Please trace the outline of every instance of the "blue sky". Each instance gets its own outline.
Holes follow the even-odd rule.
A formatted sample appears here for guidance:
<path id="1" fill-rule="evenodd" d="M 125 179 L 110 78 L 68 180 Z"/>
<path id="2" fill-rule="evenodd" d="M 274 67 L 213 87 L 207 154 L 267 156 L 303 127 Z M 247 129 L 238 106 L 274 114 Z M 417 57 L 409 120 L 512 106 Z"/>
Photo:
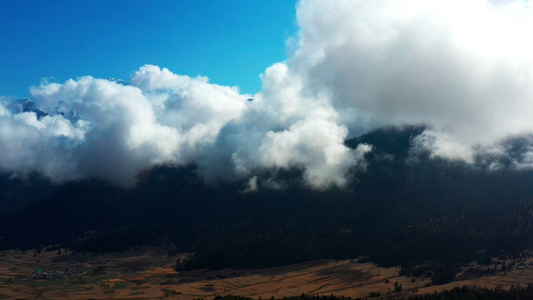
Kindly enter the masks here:
<path id="1" fill-rule="evenodd" d="M 42 78 L 48 78 L 59 82 L 85 75 L 89 75 L 100 78 L 115 77 L 127 80 L 131 74 L 144 64 L 152 64 L 168 68 L 175 73 L 192 76 L 200 75 L 209 77 L 211 82 L 224 85 L 239 86 L 244 93 L 255 93 L 261 89 L 260 75 L 270 64 L 287 59 L 286 40 L 296 35 L 295 0 L 234 0 L 230 1 L 190 0 L 171 1 L 123 0 L 112 1 L 92 0 L 58 1 L 0 0 L 0 95 L 19 97 L 29 96 L 28 87 L 39 84 Z"/>

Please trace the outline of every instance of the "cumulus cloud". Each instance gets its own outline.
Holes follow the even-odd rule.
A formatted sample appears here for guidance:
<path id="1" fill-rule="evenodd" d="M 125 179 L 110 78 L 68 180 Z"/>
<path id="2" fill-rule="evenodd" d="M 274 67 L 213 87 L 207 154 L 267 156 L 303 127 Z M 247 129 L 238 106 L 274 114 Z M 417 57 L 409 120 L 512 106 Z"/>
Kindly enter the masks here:
<path id="1" fill-rule="evenodd" d="M 347 134 L 347 129 L 325 120 L 307 119 L 290 126 L 287 130 L 279 132 L 268 131 L 259 150 L 261 154 L 259 164 L 266 166 L 274 166 L 278 168 L 303 167 L 305 181 L 315 187 L 324 188 L 334 185 L 343 186 L 346 182 L 346 174 L 352 166 L 356 165 L 357 159 L 361 160 L 369 148 L 362 146 L 355 151 L 342 146 Z"/>
<path id="2" fill-rule="evenodd" d="M 425 144 L 434 149 L 436 155 L 470 160 L 472 146 L 491 144 L 508 136 L 529 132 L 533 129 L 533 119 L 529 116 L 533 108 L 533 43 L 528 37 L 533 28 L 533 10 L 527 1 L 387 1 L 319 1 L 300 1 L 298 8 L 298 21 L 300 28 L 300 45 L 291 61 L 291 67 L 304 79 L 306 87 L 328 95 L 334 108 L 340 115 L 340 122 L 347 125 L 353 133 L 381 125 L 410 123 L 431 125 L 433 131 L 426 134 Z"/>
<path id="3" fill-rule="evenodd" d="M 317 189 L 346 184 L 345 176 L 362 155 L 345 147 L 346 128 L 331 121 L 334 112 L 318 104 L 308 105 L 301 94 L 303 87 L 290 77 L 285 64 L 277 64 L 266 71 L 264 81 L 268 91 L 256 95 L 253 102 L 247 100 L 252 96 L 240 94 L 237 88 L 212 84 L 204 77 L 192 78 L 175 74 L 166 69 L 150 65 L 143 66 L 131 76 L 129 86 L 113 81 L 86 76 L 61 83 L 44 83 L 31 89 L 32 98 L 42 115 L 23 109 L 24 104 L 10 105 L 6 103 L 0 106 L 0 138 L 3 155 L 0 161 L 2 171 L 21 173 L 38 172 L 59 182 L 93 177 L 100 178 L 125 186 L 134 184 L 136 175 L 142 170 L 162 164 L 183 165 L 196 162 L 203 176 L 208 180 L 251 178 L 249 191 L 257 191 L 257 174 L 265 174 L 265 170 L 296 167 L 304 171 L 306 183 Z M 265 183 L 273 178 L 266 177 Z"/>
<path id="4" fill-rule="evenodd" d="M 292 54 L 286 61 L 274 63 L 262 75 L 262 91 L 254 95 L 241 94 L 237 87 L 220 86 L 203 77 L 190 78 L 153 65 L 144 65 L 130 77 L 129 83 L 86 76 L 60 83 L 45 81 L 31 89 L 32 98 L 41 113 L 11 109 L 8 98 L 0 99 L 0 171 L 20 173 L 39 172 L 57 181 L 97 177 L 127 186 L 133 184 L 138 171 L 162 164 L 183 165 L 195 163 L 206 181 L 239 179 L 249 183 L 246 192 L 255 191 L 264 186 L 283 186 L 274 177 L 278 170 L 297 168 L 302 171 L 304 183 L 316 189 L 345 185 L 353 168 L 364 166 L 364 154 L 373 149 L 367 144 L 351 150 L 344 145 L 345 139 L 383 125 L 426 124 L 429 129 L 413 141 L 414 151 L 430 151 L 432 156 L 471 162 L 480 162 L 482 153 L 491 169 L 507 164 L 520 168 L 533 166 L 533 143 L 526 142 L 519 155 L 509 154 L 514 148 L 505 143 L 510 137 L 525 136 L 533 132 L 533 43 L 529 37 L 533 27 L 533 10 L 527 1 L 497 1 L 379 0 L 375 1 L 347 0 L 328 1 L 302 0 L 297 5 L 298 36 L 290 40 Z"/>
<path id="5" fill-rule="evenodd" d="M 130 86 L 103 79 L 97 79 L 89 76 L 69 80 L 62 84 L 54 83 L 40 85 L 31 89 L 31 93 L 36 105 L 46 110 L 50 115 L 38 119 L 33 111 L 14 114 L 5 119 L 12 123 L 4 128 L 15 128 L 27 134 L 31 132 L 38 137 L 24 137 L 19 134 L 20 143 L 13 143 L 10 136 L 1 136 L 13 148 L 8 151 L 16 153 L 18 148 L 23 148 L 28 144 L 35 143 L 45 152 L 56 153 L 62 157 L 62 165 L 50 175 L 57 180 L 96 177 L 124 185 L 131 185 L 139 171 L 160 164 L 172 163 L 177 165 L 190 163 L 197 159 L 203 144 L 212 143 L 223 125 L 241 115 L 244 107 L 245 96 L 240 95 L 236 89 L 209 84 L 205 78 L 192 78 L 176 75 L 165 69 L 147 65 L 132 75 Z M 77 117 L 75 123 L 57 112 L 74 111 Z M 8 170 L 21 170 L 13 166 L 2 166 Z M 39 139 L 58 142 L 50 143 L 41 143 Z M 44 156 L 36 159 L 46 161 L 48 157 Z M 63 145 L 69 149 L 62 148 L 57 145 Z"/>

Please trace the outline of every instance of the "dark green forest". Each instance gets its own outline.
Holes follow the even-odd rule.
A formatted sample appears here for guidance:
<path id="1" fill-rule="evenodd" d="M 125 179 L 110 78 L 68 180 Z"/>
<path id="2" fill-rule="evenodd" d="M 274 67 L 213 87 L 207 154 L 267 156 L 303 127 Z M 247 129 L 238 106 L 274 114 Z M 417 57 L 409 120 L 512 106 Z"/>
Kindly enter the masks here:
<path id="1" fill-rule="evenodd" d="M 41 249 L 49 244 L 71 249 L 72 253 L 119 251 L 141 245 L 159 245 L 167 247 L 170 256 L 182 252 L 195 252 L 190 260 L 180 262 L 176 267 L 181 270 L 201 268 L 248 267 L 264 267 L 290 264 L 325 258 L 358 258 L 375 262 L 382 266 L 402 266 L 404 274 L 431 274 L 435 283 L 444 283 L 453 279 L 460 265 L 473 260 L 490 263 L 490 257 L 511 257 L 533 247 L 533 171 L 504 168 L 497 171 L 488 171 L 481 158 L 475 165 L 432 157 L 427 153 L 411 153 L 410 148 L 413 138 L 423 131 L 424 127 L 408 126 L 400 128 L 383 128 L 345 142 L 352 149 L 363 143 L 373 144 L 374 150 L 366 155 L 367 170 L 353 169 L 351 182 L 344 188 L 334 188 L 324 191 L 314 191 L 303 185 L 300 170 L 272 170 L 272 175 L 287 187 L 279 190 L 267 189 L 251 193 L 243 193 L 245 182 L 222 182 L 207 184 L 197 175 L 195 165 L 179 168 L 164 166 L 140 174 L 137 186 L 131 189 L 121 189 L 99 180 L 70 182 L 57 187 L 35 174 L 25 179 L 11 179 L 7 173 L 0 180 L 0 249 Z M 510 145 L 520 151 L 521 141 L 516 138 Z M 425 271 L 414 267 L 420 264 L 431 266 Z"/>

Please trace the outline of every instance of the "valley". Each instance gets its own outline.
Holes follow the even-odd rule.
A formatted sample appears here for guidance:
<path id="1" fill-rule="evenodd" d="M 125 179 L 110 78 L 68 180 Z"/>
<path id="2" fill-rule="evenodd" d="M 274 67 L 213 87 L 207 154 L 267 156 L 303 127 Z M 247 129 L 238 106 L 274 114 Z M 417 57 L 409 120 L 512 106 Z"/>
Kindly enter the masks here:
<path id="1" fill-rule="evenodd" d="M 519 258 L 503 260 L 493 259 L 493 264 L 484 266 L 475 264 L 464 265 L 454 281 L 441 285 L 432 285 L 429 277 L 400 276 L 401 269 L 397 267 L 389 268 L 379 267 L 370 262 L 360 262 L 355 259 L 331 260 L 324 259 L 286 266 L 256 269 L 227 268 L 219 270 L 204 269 L 178 272 L 174 270 L 177 259 L 186 260 L 190 254 L 181 254 L 170 257 L 162 247 L 143 247 L 137 250 L 131 250 L 121 253 L 110 253 L 97 255 L 67 252 L 45 251 L 38 253 L 30 251 L 24 252 L 9 250 L 0 252 L 0 299 L 149 299 L 157 298 L 180 299 L 212 299 L 216 296 L 230 294 L 265 299 L 305 295 L 332 295 L 359 298 L 394 299 L 416 295 L 428 294 L 465 285 L 479 287 L 508 289 L 512 286 L 526 286 L 533 283 L 533 258 L 527 251 Z M 498 270 L 484 274 L 472 274 L 472 269 Z M 503 261 L 508 266 L 506 271 L 500 271 Z"/>

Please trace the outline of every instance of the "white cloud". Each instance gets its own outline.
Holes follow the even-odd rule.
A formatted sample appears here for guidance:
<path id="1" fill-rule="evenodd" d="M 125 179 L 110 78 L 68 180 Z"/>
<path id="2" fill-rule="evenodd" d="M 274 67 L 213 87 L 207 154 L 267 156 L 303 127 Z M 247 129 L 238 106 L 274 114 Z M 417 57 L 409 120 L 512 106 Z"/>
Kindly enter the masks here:
<path id="1" fill-rule="evenodd" d="M 453 160 L 461 160 L 469 163 L 473 163 L 476 154 L 475 150 L 468 146 L 460 143 L 450 137 L 448 134 L 436 131 L 428 130 L 415 137 L 412 142 L 412 151 L 416 154 L 426 150 L 430 152 L 430 157 L 438 157 Z"/>
<path id="2" fill-rule="evenodd" d="M 8 101 L 7 100 L 3 100 L 4 97 L 0 97 L 0 116 L 10 116 L 11 114 L 9 110 L 4 106 L 4 103 Z"/>
<path id="3" fill-rule="evenodd" d="M 317 189 L 345 185 L 354 167 L 364 166 L 363 157 L 372 147 L 363 145 L 353 151 L 343 144 L 346 138 L 382 125 L 425 124 L 432 129 L 415 139 L 413 145 L 438 157 L 474 162 L 481 153 L 494 158 L 493 165 L 510 150 L 500 144 L 508 137 L 531 133 L 533 128 L 533 43 L 529 37 L 533 29 L 533 11 L 527 2 L 517 1 L 357 0 L 303 0 L 297 4 L 297 18 L 300 29 L 298 37 L 291 40 L 291 55 L 286 61 L 272 64 L 262 75 L 263 90 L 254 96 L 241 94 L 237 88 L 212 84 L 204 77 L 193 78 L 175 74 L 165 68 L 146 64 L 131 76 L 129 86 L 87 76 L 58 83 L 45 81 L 31 89 L 33 100 L 50 115 L 40 117 L 31 112 L 10 111 L 6 105 L 11 99 L 0 98 L 0 150 L 5 154 L 0 159 L 0 171 L 23 173 L 37 171 L 58 181 L 96 177 L 131 186 L 138 171 L 160 164 L 182 165 L 195 162 L 206 180 L 249 179 L 249 189 L 283 185 L 270 176 L 280 169 L 299 168 L 307 185 Z M 532 149 L 525 147 L 521 157 L 512 157 L 516 168 L 532 166 Z"/>
<path id="4" fill-rule="evenodd" d="M 341 121 L 355 133 L 357 129 L 390 124 L 413 123 L 431 124 L 435 130 L 442 131 L 460 143 L 469 145 L 488 144 L 512 134 L 530 131 L 533 127 L 533 119 L 529 116 L 533 108 L 533 42 L 528 37 L 533 29 L 533 11 L 526 2 L 521 1 L 493 4 L 487 1 L 387 1 L 310 1 L 301 1 L 298 8 L 298 20 L 300 27 L 300 48 L 290 62 L 291 67 L 304 78 L 306 87 L 329 95 L 332 105 L 341 116 Z"/>
<path id="5" fill-rule="evenodd" d="M 296 123 L 284 131 L 276 132 L 271 131 L 267 133 L 259 149 L 260 156 L 259 163 L 264 166 L 273 166 L 280 168 L 303 167 L 304 171 L 304 178 L 309 185 L 319 188 L 326 188 L 332 185 L 343 186 L 346 182 L 346 175 L 351 167 L 357 164 L 357 159 L 363 159 L 356 151 L 351 150 L 344 146 L 344 142 L 347 135 L 347 129 L 325 120 L 312 118 L 304 120 Z"/>
<path id="6" fill-rule="evenodd" d="M 0 139 L 8 155 L 0 164 L 1 170 L 23 174 L 34 171 L 42 173 L 58 181 L 94 177 L 101 178 L 126 186 L 133 184 L 139 171 L 161 164 L 183 165 L 196 162 L 207 180 L 232 179 L 246 177 L 255 178 L 265 170 L 294 166 L 304 169 L 306 183 L 316 188 L 345 184 L 348 168 L 357 163 L 356 154 L 343 145 L 348 130 L 332 122 L 336 115 L 333 110 L 321 104 L 321 100 L 306 98 L 298 81 L 287 74 L 288 70 L 286 64 L 276 64 L 264 74 L 265 92 L 255 96 L 252 102 L 246 101 L 251 95 L 241 95 L 237 88 L 210 84 L 206 78 L 192 78 L 174 74 L 168 70 L 149 65 L 144 66 L 131 77 L 131 85 L 123 85 L 107 80 L 87 76 L 61 83 L 44 83 L 30 90 L 36 105 L 50 114 L 39 118 L 35 112 L 10 112 L 1 105 L 3 129 Z M 271 157 L 287 155 L 282 164 Z M 63 112 L 70 112 L 78 117 L 69 120 Z M 310 155 L 303 159 L 294 152 L 303 149 L 302 155 Z M 280 143 L 291 143 L 290 148 L 284 149 Z"/>
<path id="7" fill-rule="evenodd" d="M 258 178 L 257 176 L 253 176 L 248 180 L 246 188 L 241 192 L 245 193 L 256 192 L 258 191 Z"/>

